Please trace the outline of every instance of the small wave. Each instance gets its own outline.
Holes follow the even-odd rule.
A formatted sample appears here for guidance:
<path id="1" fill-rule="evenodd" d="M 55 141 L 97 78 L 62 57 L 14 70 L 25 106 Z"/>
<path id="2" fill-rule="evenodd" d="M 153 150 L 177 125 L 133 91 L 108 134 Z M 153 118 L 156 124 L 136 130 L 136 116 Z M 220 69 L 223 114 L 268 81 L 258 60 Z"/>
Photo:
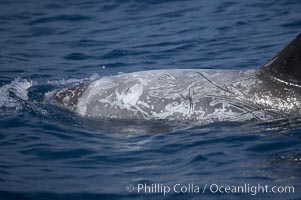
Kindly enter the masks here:
<path id="1" fill-rule="evenodd" d="M 21 109 L 22 107 L 22 102 L 28 100 L 28 93 L 27 89 L 31 87 L 33 85 L 33 81 L 31 80 L 24 79 L 20 78 L 17 78 L 9 84 L 1 86 L 0 89 L 0 108 L 13 108 L 17 110 Z"/>
<path id="2" fill-rule="evenodd" d="M 90 19 L 90 17 L 81 15 L 71 14 L 67 15 L 63 14 L 65 15 L 58 15 L 50 17 L 43 17 L 33 20 L 28 23 L 28 25 L 32 25 L 48 23 L 53 22 L 71 22 L 76 22 Z"/>
<path id="3" fill-rule="evenodd" d="M 87 55 L 82 53 L 71 53 L 63 57 L 67 60 L 85 60 L 91 57 Z"/>

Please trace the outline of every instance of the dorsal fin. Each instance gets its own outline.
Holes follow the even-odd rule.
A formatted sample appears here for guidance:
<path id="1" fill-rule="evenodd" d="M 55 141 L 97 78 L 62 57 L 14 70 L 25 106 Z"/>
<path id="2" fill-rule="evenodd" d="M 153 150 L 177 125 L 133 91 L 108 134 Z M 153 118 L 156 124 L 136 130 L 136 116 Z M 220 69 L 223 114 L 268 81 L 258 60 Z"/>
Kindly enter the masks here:
<path id="1" fill-rule="evenodd" d="M 274 77 L 278 79 L 289 83 L 301 85 L 301 34 L 300 34 L 293 40 L 279 53 L 269 62 L 260 68 L 262 75 Z"/>

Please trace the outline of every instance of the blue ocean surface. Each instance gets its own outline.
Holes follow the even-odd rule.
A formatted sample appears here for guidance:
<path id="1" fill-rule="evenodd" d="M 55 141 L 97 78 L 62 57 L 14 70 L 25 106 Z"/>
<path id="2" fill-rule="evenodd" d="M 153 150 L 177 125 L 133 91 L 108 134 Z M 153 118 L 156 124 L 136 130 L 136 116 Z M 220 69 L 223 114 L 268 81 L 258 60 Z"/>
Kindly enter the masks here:
<path id="1" fill-rule="evenodd" d="M 0 199 L 58 200 L 63 199 L 97 200 L 108 199 L 294 199 L 301 199 L 301 119 L 286 119 L 268 122 L 219 122 L 201 125 L 153 122 L 90 120 L 44 102 L 44 93 L 85 81 L 123 73 L 159 69 L 255 69 L 268 61 L 301 31 L 301 2 L 296 0 L 255 0 L 249 1 L 227 0 L 190 0 L 186 1 L 174 0 L 128 0 L 72 0 L 0 0 Z M 268 186 L 267 192 L 258 192 L 254 189 L 260 186 Z M 239 192 L 232 190 L 240 186 L 244 189 Z M 226 187 L 233 189 L 229 192 Z"/>

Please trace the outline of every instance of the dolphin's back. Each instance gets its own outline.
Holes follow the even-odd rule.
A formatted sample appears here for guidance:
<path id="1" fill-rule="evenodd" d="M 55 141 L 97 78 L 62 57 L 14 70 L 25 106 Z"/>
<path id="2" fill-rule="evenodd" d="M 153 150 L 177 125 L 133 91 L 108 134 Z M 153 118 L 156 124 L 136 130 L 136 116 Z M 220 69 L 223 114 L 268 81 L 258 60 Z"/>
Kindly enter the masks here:
<path id="1" fill-rule="evenodd" d="M 197 121 L 201 122 L 230 120 L 231 121 L 256 119 L 263 120 L 277 118 L 289 115 L 299 115 L 301 104 L 301 36 L 299 35 L 268 63 L 256 70 L 237 71 L 223 70 L 186 70 L 182 69 L 166 70 L 156 70 L 122 74 L 103 78 L 69 88 L 52 92 L 49 96 L 62 106 L 81 115 L 94 118 L 107 119 L 123 119 L 162 120 Z"/>
<path id="2" fill-rule="evenodd" d="M 251 119 L 252 118 L 267 118 L 266 113 L 259 109 L 258 105 L 250 102 L 249 90 L 254 81 L 256 75 L 254 70 L 244 71 L 227 71 L 205 70 L 155 70 L 124 74 L 116 76 L 107 77 L 94 81 L 88 85 L 83 94 L 78 100 L 75 111 L 82 115 L 95 118 L 120 119 L 169 120 L 193 121 L 224 120 Z"/>

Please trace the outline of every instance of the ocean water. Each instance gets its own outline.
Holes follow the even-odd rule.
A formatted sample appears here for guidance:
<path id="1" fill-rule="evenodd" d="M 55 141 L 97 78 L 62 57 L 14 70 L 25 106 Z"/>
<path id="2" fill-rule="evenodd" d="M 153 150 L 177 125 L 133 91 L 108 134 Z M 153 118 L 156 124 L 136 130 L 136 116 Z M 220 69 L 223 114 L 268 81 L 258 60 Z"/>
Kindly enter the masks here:
<path id="1" fill-rule="evenodd" d="M 301 119 L 287 119 L 270 122 L 220 122 L 195 126 L 188 124 L 122 121 L 97 121 L 89 120 L 43 102 L 43 98 L 46 92 L 78 83 L 120 73 L 157 69 L 253 69 L 267 62 L 301 31 L 301 2 L 296 0 L 256 0 L 252 1 L 224 0 L 201 1 L 151 0 L 142 1 L 134 0 L 125 1 L 119 0 L 100 1 L 92 0 L 43 0 L 0 0 L 0 199 L 82 199 L 267 199 L 301 199 Z M 271 187 L 276 186 L 277 192 L 257 193 L 253 188 L 259 185 Z M 240 186 L 249 189 L 239 193 L 224 191 L 227 186 L 234 188 Z M 294 186 L 294 191 L 284 191 L 285 186 Z"/>

